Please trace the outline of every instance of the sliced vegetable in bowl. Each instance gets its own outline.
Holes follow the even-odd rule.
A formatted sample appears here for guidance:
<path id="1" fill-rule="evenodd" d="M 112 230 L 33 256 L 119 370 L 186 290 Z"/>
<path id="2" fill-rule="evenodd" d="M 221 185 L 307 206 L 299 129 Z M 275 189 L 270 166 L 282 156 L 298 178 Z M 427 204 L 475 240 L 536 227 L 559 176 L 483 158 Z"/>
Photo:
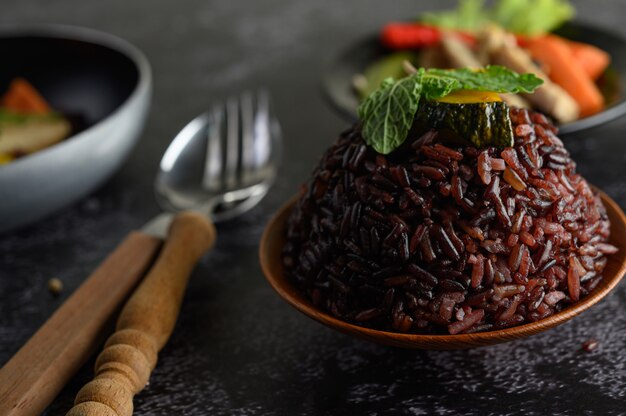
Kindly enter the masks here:
<path id="1" fill-rule="evenodd" d="M 112 35 L 84 28 L 55 25 L 6 25 L 0 25 L 0 55 L 10 57 L 0 67 L 0 97 L 4 94 L 14 79 L 21 78 L 28 80 L 56 113 L 61 114 L 72 126 L 71 135 L 57 143 L 0 166 L 0 196 L 4 197 L 0 209 L 0 233 L 32 223 L 78 200 L 103 183 L 126 159 L 139 138 L 149 106 L 152 81 L 150 65 L 144 55 L 136 47 Z"/>
<path id="2" fill-rule="evenodd" d="M 535 0 L 531 1 L 501 0 L 491 8 L 486 8 L 482 0 L 461 0 L 457 10 L 426 14 L 419 23 L 390 23 L 381 30 L 381 43 L 393 50 L 418 49 L 431 49 L 430 54 L 440 54 L 439 62 L 420 62 L 422 66 L 441 65 L 448 67 L 480 67 L 490 64 L 503 65 L 519 72 L 533 72 L 546 81 L 542 91 L 527 100 L 517 97 L 506 97 L 505 100 L 516 106 L 535 107 L 549 114 L 561 124 L 600 112 L 604 106 L 604 99 L 594 81 L 610 64 L 610 56 L 600 49 L 579 42 L 573 43 L 556 35 L 547 34 L 573 16 L 573 8 L 564 0 Z"/>
<path id="3" fill-rule="evenodd" d="M 537 109 L 549 115 L 566 134 L 606 122 L 626 112 L 626 105 L 620 81 L 626 77 L 626 57 L 622 52 L 626 45 L 625 40 L 604 31 L 573 22 L 567 22 L 553 32 L 547 33 L 574 15 L 567 2 L 551 0 L 535 0 L 523 3 L 534 9 L 548 11 L 551 17 L 528 23 L 528 17 L 512 19 L 513 11 L 518 9 L 520 2 L 509 0 L 500 0 L 493 8 L 483 9 L 484 1 L 465 1 L 454 14 L 438 13 L 426 14 L 420 22 L 391 23 L 382 28 L 376 39 L 369 39 L 348 50 L 329 69 L 325 78 L 325 89 L 333 105 L 353 118 L 359 102 L 387 76 L 398 77 L 403 57 L 410 56 L 409 60 L 413 65 L 428 68 L 478 68 L 487 65 L 501 65 L 518 72 L 531 72 L 544 80 L 544 84 L 534 95 L 520 94 L 504 94 L 501 98 L 510 105 Z M 516 28 L 516 33 L 508 32 L 507 28 Z M 457 24 L 460 19 L 465 25 Z"/>
<path id="4" fill-rule="evenodd" d="M 72 125 L 66 118 L 54 111 L 36 89 L 26 79 L 16 78 L 11 82 L 7 91 L 0 99 L 0 164 L 8 163 L 18 158 L 53 145 L 70 136 L 72 129 Z"/>

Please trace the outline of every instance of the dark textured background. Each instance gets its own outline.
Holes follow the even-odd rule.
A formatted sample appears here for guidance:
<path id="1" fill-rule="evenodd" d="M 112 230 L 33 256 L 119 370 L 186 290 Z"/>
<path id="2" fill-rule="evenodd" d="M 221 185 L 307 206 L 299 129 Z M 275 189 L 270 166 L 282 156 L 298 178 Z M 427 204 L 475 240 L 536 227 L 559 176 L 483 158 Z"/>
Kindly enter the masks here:
<path id="1" fill-rule="evenodd" d="M 220 236 L 216 249 L 205 257 L 194 273 L 176 330 L 162 353 L 149 387 L 136 398 L 136 415 L 374 415 L 397 414 L 422 415 L 513 415 L 626 415 L 626 285 L 621 285 L 612 295 L 582 316 L 552 331 L 523 340 L 493 347 L 453 352 L 414 352 L 381 347 L 336 333 L 293 311 L 275 295 L 263 279 L 257 260 L 258 239 L 270 214 L 305 180 L 318 156 L 346 124 L 331 112 L 320 95 L 320 72 L 339 49 L 391 19 L 404 19 L 430 7 L 450 7 L 454 1 L 405 1 L 263 0 L 252 1 L 214 0 L 156 1 L 2 0 L 0 22 L 54 22 L 88 26 L 120 35 L 143 49 L 153 65 L 155 85 L 153 106 L 143 138 L 128 162 L 107 184 L 84 200 L 39 223 L 10 234 L 0 235 L 0 364 L 6 361 L 30 336 L 129 231 L 157 212 L 151 189 L 152 176 L 169 141 L 182 126 L 211 103 L 247 87 L 266 86 L 271 90 L 285 135 L 286 157 L 278 182 L 261 205 L 236 222 L 219 227 Z M 625 119 L 567 143 L 584 175 L 626 207 Z M 626 34 L 626 3 L 619 0 L 577 1 L 579 19 Z M 76 390 L 91 376 L 90 362 L 53 403 L 47 414 L 62 415 L 70 408 Z M 48 278 L 61 277 L 66 288 L 61 298 L 53 298 L 45 288 Z M 581 352 L 581 343 L 592 336 L 600 340 L 600 348 L 592 353 Z"/>

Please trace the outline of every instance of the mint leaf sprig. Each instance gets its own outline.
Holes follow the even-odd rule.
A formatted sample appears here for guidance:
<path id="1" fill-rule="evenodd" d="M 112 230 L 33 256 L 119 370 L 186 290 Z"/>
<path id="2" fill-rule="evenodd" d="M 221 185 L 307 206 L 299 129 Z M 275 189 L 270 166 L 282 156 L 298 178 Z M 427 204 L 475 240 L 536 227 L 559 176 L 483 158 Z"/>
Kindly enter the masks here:
<path id="1" fill-rule="evenodd" d="M 491 91 L 498 93 L 507 93 L 532 92 L 544 82 L 533 74 L 519 74 L 501 66 L 488 66 L 482 70 L 460 69 L 447 70 L 443 69 L 427 69 L 421 68 L 415 73 L 396 81 L 392 78 L 385 79 L 378 88 L 362 102 L 358 109 L 358 115 L 362 123 L 362 135 L 366 143 L 382 154 L 389 154 L 404 142 L 413 123 L 421 99 L 434 100 L 442 98 L 457 90 Z"/>

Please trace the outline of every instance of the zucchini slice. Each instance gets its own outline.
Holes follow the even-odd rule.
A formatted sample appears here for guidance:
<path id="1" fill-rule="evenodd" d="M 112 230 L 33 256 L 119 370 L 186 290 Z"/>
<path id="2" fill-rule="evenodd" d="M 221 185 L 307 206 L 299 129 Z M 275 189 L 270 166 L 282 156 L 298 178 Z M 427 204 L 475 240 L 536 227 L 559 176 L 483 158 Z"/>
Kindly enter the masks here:
<path id="1" fill-rule="evenodd" d="M 0 155 L 16 155 L 20 156 L 29 154 L 50 146 L 59 142 L 68 137 L 71 132 L 71 125 L 67 120 L 61 117 L 51 117 L 33 116 L 21 121 L 12 121 L 2 122 L 0 119 Z M 5 159 L 0 157 L 1 161 Z"/>
<path id="2" fill-rule="evenodd" d="M 421 102 L 416 116 L 417 123 L 426 127 L 450 131 L 461 138 L 479 148 L 487 146 L 504 147 L 511 147 L 514 143 L 514 137 L 508 107 L 497 93 L 478 91 L 458 91 L 436 101 L 427 101 Z"/>

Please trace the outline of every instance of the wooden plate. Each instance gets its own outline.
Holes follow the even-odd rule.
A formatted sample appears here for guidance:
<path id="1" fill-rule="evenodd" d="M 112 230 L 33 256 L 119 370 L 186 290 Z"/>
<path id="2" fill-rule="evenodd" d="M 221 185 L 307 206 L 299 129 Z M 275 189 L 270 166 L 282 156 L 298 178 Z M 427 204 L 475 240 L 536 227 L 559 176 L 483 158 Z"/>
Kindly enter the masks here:
<path id="1" fill-rule="evenodd" d="M 296 201 L 296 196 L 287 202 L 274 216 L 267 225 L 260 244 L 260 263 L 267 281 L 284 300 L 304 314 L 338 331 L 381 344 L 412 349 L 429 349 L 436 350 L 468 348 L 496 344 L 530 336 L 561 324 L 583 312 L 604 298 L 619 282 L 626 271 L 626 217 L 620 207 L 609 197 L 600 191 L 601 198 L 606 208 L 611 224 L 611 233 L 610 242 L 620 250 L 615 254 L 609 256 L 603 279 L 590 295 L 564 310 L 540 321 L 505 329 L 471 334 L 445 335 L 423 335 L 394 333 L 361 327 L 340 320 L 316 308 L 287 280 L 282 267 L 281 254 L 283 247 L 286 221 Z"/>

